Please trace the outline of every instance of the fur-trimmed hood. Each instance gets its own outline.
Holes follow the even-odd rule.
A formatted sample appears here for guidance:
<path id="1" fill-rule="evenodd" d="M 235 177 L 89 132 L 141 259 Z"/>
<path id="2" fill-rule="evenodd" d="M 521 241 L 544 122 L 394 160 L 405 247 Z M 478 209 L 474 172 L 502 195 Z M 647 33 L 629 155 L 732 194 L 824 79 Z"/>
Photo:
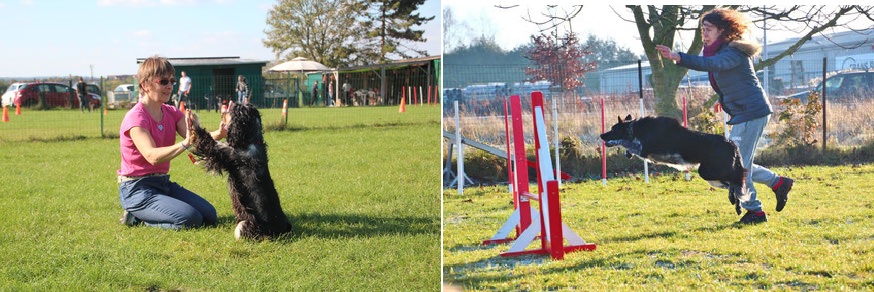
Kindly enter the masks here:
<path id="1" fill-rule="evenodd" d="M 756 57 L 761 53 L 762 49 L 761 45 L 754 42 L 747 41 L 741 40 L 737 40 L 729 43 L 728 45 L 739 50 L 744 53 L 751 57 Z"/>

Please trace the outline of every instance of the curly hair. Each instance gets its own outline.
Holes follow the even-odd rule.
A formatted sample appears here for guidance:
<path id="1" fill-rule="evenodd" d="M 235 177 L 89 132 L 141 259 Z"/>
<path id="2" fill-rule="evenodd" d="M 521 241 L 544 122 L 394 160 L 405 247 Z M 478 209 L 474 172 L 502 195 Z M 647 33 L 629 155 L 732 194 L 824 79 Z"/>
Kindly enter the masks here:
<path id="1" fill-rule="evenodd" d="M 743 40 L 743 34 L 747 31 L 750 21 L 745 15 L 735 10 L 726 8 L 715 8 L 702 15 L 701 22 L 706 21 L 712 24 L 717 28 L 723 30 L 721 37 L 728 41 Z"/>

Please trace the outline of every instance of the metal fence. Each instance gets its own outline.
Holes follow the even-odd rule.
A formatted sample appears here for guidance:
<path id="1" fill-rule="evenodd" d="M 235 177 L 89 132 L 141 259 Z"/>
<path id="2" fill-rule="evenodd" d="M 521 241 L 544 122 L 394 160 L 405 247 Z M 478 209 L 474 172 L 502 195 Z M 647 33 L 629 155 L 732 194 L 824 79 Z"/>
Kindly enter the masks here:
<path id="1" fill-rule="evenodd" d="M 382 70 L 369 68 L 335 74 L 296 74 L 278 73 L 243 75 L 248 83 L 248 102 L 260 108 L 281 108 L 286 100 L 288 107 L 315 106 L 366 106 L 397 105 L 403 97 L 407 104 L 439 102 L 437 66 L 430 62 L 418 64 L 390 65 Z M 17 109 L 13 104 L 5 108 L 9 122 L 0 122 L 0 142 L 11 141 L 64 139 L 86 137 L 114 136 L 126 111 L 138 102 L 140 94 L 135 76 L 84 78 L 91 85 L 101 104 L 88 115 L 88 109 L 80 110 L 78 104 L 71 101 L 75 99 L 74 87 L 79 77 L 62 77 L 20 80 L 4 80 L 3 84 L 49 82 L 59 84 L 45 87 L 52 89 L 41 94 L 63 96 L 60 103 L 37 109 L 29 104 Z M 239 75 L 225 75 L 203 76 L 190 73 L 191 87 L 188 97 L 183 100 L 178 93 L 178 81 L 168 103 L 178 107 L 181 100 L 186 107 L 200 114 L 217 113 L 223 104 L 239 98 L 236 89 Z M 338 76 L 338 82 L 328 82 L 330 76 Z M 315 96 L 311 88 L 318 79 Z M 380 90 L 381 84 L 385 84 L 385 91 Z M 348 85 L 344 91 L 344 83 Z"/>
<path id="2" fill-rule="evenodd" d="M 617 116 L 630 114 L 635 117 L 642 115 L 654 115 L 655 103 L 649 69 L 644 61 L 639 73 L 637 62 L 601 65 L 596 71 L 586 74 L 583 86 L 570 90 L 564 90 L 546 81 L 534 82 L 528 81 L 524 71 L 528 64 L 481 65 L 467 65 L 453 64 L 448 61 L 444 66 L 444 130 L 455 131 L 453 102 L 459 100 L 461 133 L 468 138 L 498 146 L 504 142 L 503 98 L 512 95 L 529 96 L 531 91 L 542 91 L 547 100 L 546 110 L 550 125 L 557 124 L 560 137 L 572 136 L 596 146 L 601 128 L 600 113 L 603 99 L 608 129 L 615 121 Z M 783 130 L 784 126 L 777 121 L 780 113 L 786 109 L 785 101 L 791 99 L 806 100 L 808 91 L 817 89 L 824 75 L 828 77 L 826 93 L 826 139 L 830 146 L 857 146 L 874 139 L 874 72 L 851 73 L 834 71 L 827 61 L 825 66 L 807 66 L 806 71 L 795 64 L 769 66 L 766 80 L 764 69 L 757 73 L 768 93 L 769 99 L 775 112 L 765 134 Z M 690 70 L 680 84 L 677 94 L 677 107 L 682 108 L 685 99 L 689 120 L 710 109 L 713 104 L 704 104 L 716 93 L 711 89 L 706 73 Z M 769 141 L 766 137 L 762 146 L 766 147 Z M 864 60 L 859 63 L 873 63 Z M 819 115 L 820 125 L 823 118 Z"/>
<path id="3" fill-rule="evenodd" d="M 406 98 L 406 103 L 437 103 L 439 95 L 437 89 L 439 85 L 435 66 L 404 66 L 393 68 L 371 68 L 349 71 L 341 71 L 335 75 L 329 74 L 312 74 L 304 76 L 303 74 L 283 74 L 283 76 L 272 76 L 265 78 L 263 92 L 267 106 L 281 105 L 282 100 L 288 99 L 291 107 L 306 106 L 324 106 L 330 104 L 344 106 L 365 106 L 398 105 L 402 96 Z M 319 82 L 314 96 L 313 87 L 315 81 Z M 381 91 L 384 82 L 385 92 Z M 326 102 L 326 97 L 332 100 Z"/>

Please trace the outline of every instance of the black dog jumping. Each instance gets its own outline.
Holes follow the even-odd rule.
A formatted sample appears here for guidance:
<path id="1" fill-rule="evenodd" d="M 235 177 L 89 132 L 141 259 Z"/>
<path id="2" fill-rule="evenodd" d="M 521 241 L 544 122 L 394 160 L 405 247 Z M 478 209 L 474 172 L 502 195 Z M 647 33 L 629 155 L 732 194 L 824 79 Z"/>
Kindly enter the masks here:
<path id="1" fill-rule="evenodd" d="M 634 155 L 653 163 L 666 165 L 681 170 L 697 166 L 700 177 L 716 187 L 729 188 L 729 200 L 735 207 L 737 214 L 741 214 L 739 198 L 746 191 L 745 184 L 746 171 L 743 167 L 739 151 L 736 145 L 722 136 L 689 130 L 681 126 L 676 119 L 664 117 L 646 117 L 635 120 L 629 115 L 623 120 L 620 116 L 617 124 L 613 125 L 610 131 L 600 135 L 606 146 L 624 146 L 627 155 Z"/>
<path id="2" fill-rule="evenodd" d="M 228 111 L 231 116 L 227 131 L 227 143 L 216 142 L 207 131 L 198 125 L 194 125 L 196 135 L 193 142 L 192 152 L 199 156 L 203 167 L 209 172 L 220 175 L 224 170 L 228 175 L 228 187 L 237 224 L 234 234 L 236 238 L 262 239 L 274 237 L 291 231 L 291 226 L 281 207 L 279 198 L 268 168 L 267 146 L 264 142 L 260 113 L 254 106 L 248 105 L 232 105 Z"/>

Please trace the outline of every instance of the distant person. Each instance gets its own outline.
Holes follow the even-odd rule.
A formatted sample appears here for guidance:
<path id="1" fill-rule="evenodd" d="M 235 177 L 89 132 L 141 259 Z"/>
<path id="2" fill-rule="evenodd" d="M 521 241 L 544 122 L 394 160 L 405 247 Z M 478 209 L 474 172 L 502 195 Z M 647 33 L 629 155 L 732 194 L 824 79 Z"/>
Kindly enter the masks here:
<path id="1" fill-rule="evenodd" d="M 761 52 L 761 46 L 757 43 L 743 40 L 743 36 L 747 31 L 749 20 L 741 13 L 735 10 L 723 8 L 716 8 L 702 15 L 700 27 L 704 43 L 703 56 L 696 56 L 674 52 L 668 47 L 659 44 L 655 47 L 662 57 L 673 61 L 679 66 L 695 70 L 708 72 L 711 86 L 718 95 L 719 104 L 731 117 L 727 124 L 733 125 L 728 137 L 738 146 L 743 166 L 747 170 L 746 191 L 739 199 L 741 206 L 748 211 L 739 221 L 744 224 L 754 224 L 767 222 L 767 217 L 758 198 L 753 182 L 764 183 L 774 191 L 776 198 L 776 211 L 782 211 L 788 199 L 788 194 L 794 182 L 791 178 L 783 177 L 764 167 L 754 164 L 755 151 L 772 114 L 771 106 L 755 73 L 753 59 Z"/>
<path id="2" fill-rule="evenodd" d="M 238 96 L 237 101 L 238 104 L 248 104 L 248 84 L 246 79 L 243 75 L 239 75 L 238 77 L 238 81 L 236 87 L 236 91 Z"/>
<path id="3" fill-rule="evenodd" d="M 181 71 L 181 77 L 179 81 L 178 93 L 177 98 L 178 96 L 178 100 L 176 103 L 177 108 L 179 108 L 181 103 L 188 104 L 189 107 L 192 106 L 189 102 L 189 95 L 192 83 L 191 79 L 187 75 L 185 71 Z"/>
<path id="4" fill-rule="evenodd" d="M 80 109 L 83 114 L 85 109 L 87 106 L 89 114 L 92 110 L 89 95 L 87 91 L 87 86 L 84 81 L 83 77 L 79 77 L 78 81 L 76 85 L 76 92 L 80 102 Z"/>
<path id="5" fill-rule="evenodd" d="M 326 101 L 325 105 L 331 107 L 334 105 L 334 101 L 335 95 L 334 91 L 335 83 L 333 75 L 328 76 L 327 90 L 327 94 Z"/>
<path id="6" fill-rule="evenodd" d="M 351 99 L 350 94 L 351 96 L 351 86 L 348 82 L 344 82 L 342 86 L 343 93 L 342 94 L 342 99 L 341 104 L 344 105 L 348 105 Z"/>
<path id="7" fill-rule="evenodd" d="M 313 85 L 312 90 L 312 96 L 311 105 L 315 105 L 317 103 L 318 99 L 318 91 L 319 87 L 318 84 L 319 84 L 318 80 L 316 80 Z"/>
<path id="8" fill-rule="evenodd" d="M 216 209 L 205 199 L 170 180 L 169 172 L 171 160 L 184 153 L 193 142 L 188 138 L 195 135 L 193 124 L 198 122 L 197 117 L 189 110 L 183 113 L 173 106 L 164 104 L 169 100 L 173 90 L 175 70 L 166 58 L 154 56 L 145 60 L 139 67 L 138 74 L 139 90 L 142 95 L 140 101 L 126 113 L 119 130 L 121 162 L 117 172 L 119 185 L 119 199 L 124 210 L 120 223 L 130 226 L 141 224 L 148 226 L 169 229 L 183 229 L 216 224 L 218 219 Z M 227 137 L 225 126 L 229 119 L 229 115 L 223 115 L 218 129 L 210 133 L 215 140 Z M 181 142 L 176 142 L 177 136 L 184 138 Z"/>

